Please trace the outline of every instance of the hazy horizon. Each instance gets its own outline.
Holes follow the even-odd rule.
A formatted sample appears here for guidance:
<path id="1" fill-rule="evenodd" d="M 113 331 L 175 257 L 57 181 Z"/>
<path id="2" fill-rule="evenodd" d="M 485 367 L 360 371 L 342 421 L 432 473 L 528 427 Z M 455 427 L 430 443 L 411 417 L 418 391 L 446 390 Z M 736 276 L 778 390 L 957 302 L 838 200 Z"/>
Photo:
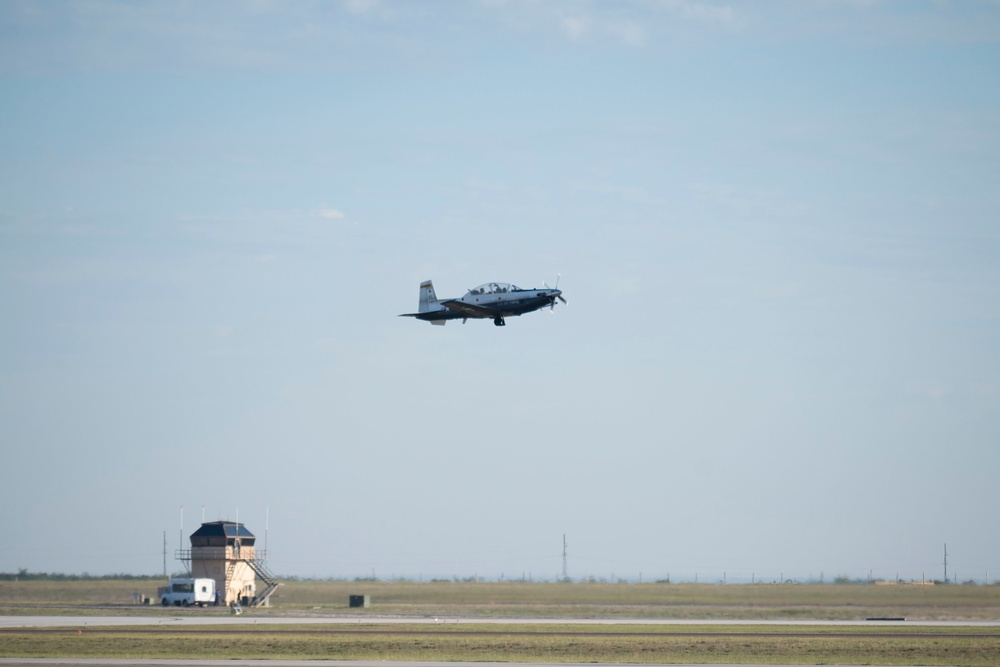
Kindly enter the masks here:
<path id="1" fill-rule="evenodd" d="M 1000 6 L 995 2 L 777 2 L 532 0 L 148 3 L 102 0 L 56 3 L 0 2 L 0 503 L 0 571 L 161 572 L 164 532 L 169 557 L 204 518 L 239 519 L 261 539 L 267 525 L 271 570 L 287 576 L 560 578 L 565 534 L 570 578 L 639 578 L 941 578 L 946 543 L 950 570 L 963 581 L 1000 571 L 1000 536 L 988 524 L 1000 495 Z M 416 310 L 419 282 L 432 278 L 439 297 L 455 297 L 489 280 L 539 288 L 558 276 L 569 305 L 506 320 L 434 325 L 396 316 Z"/>

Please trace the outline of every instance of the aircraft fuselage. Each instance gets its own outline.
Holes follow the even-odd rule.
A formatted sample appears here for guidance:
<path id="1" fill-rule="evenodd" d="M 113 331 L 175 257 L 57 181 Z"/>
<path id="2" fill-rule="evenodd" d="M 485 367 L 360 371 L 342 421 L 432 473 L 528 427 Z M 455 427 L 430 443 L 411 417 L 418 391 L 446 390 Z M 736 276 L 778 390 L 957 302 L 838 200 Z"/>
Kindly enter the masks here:
<path id="1" fill-rule="evenodd" d="M 505 317 L 517 316 L 546 307 L 553 307 L 557 298 L 565 303 L 560 290 L 551 288 L 543 288 L 523 289 L 507 283 L 487 283 L 468 291 L 462 298 L 437 300 L 430 280 L 421 284 L 420 312 L 403 315 L 443 325 L 447 320 L 460 319 L 493 319 L 496 326 L 503 326 Z"/>

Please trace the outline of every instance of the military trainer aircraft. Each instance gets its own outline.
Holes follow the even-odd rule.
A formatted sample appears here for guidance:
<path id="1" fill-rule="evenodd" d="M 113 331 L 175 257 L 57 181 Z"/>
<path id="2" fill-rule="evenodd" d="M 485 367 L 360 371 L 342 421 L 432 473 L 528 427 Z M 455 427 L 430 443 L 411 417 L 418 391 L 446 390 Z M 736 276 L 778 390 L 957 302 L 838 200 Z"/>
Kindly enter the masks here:
<path id="1" fill-rule="evenodd" d="M 549 306 L 553 310 L 557 300 L 567 303 L 558 287 L 554 288 L 545 287 L 541 289 L 523 289 L 511 284 L 494 282 L 484 284 L 469 290 L 462 298 L 438 300 L 431 280 L 421 282 L 419 296 L 419 312 L 399 315 L 427 321 L 434 325 L 444 325 L 448 320 L 461 318 L 464 324 L 468 319 L 493 319 L 495 326 L 504 326 L 506 316 L 517 316 Z"/>

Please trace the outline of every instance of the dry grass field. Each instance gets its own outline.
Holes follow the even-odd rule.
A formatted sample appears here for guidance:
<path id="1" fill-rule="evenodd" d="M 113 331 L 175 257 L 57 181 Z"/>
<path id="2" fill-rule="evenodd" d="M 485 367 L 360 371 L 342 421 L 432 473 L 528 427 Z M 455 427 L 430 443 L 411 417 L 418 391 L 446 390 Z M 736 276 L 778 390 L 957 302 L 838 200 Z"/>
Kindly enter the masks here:
<path id="1" fill-rule="evenodd" d="M 495 617 L 601 618 L 773 620 L 860 620 L 873 617 L 905 617 L 912 620 L 946 620 L 965 621 L 1000 620 L 1000 586 L 825 585 L 661 584 L 551 583 L 544 584 L 492 583 L 289 582 L 280 588 L 276 605 L 290 609 L 331 612 L 344 607 L 350 594 L 370 594 L 374 613 Z"/>
<path id="2" fill-rule="evenodd" d="M 133 594 L 155 595 L 156 581 L 0 582 L 0 614 L 142 615 L 151 623 L 138 627 L 98 627 L 33 630 L 10 628 L 0 630 L 0 657 L 146 658 L 301 659 L 630 663 L 944 665 L 978 667 L 1000 664 L 1000 627 L 891 625 L 820 626 L 807 624 L 812 620 L 852 620 L 880 617 L 961 622 L 1000 621 L 1000 586 L 944 586 L 671 584 L 399 582 L 293 581 L 283 585 L 271 608 L 245 611 L 246 626 L 157 626 L 165 616 L 229 616 L 226 608 L 184 609 L 132 604 Z M 627 624 L 627 619 L 795 620 L 795 625 L 713 625 Z M 432 617 L 453 622 L 385 625 L 364 622 L 364 616 L 422 620 Z M 310 625 L 310 616 L 361 616 L 359 622 L 346 625 Z M 373 604 L 368 609 L 348 609 L 349 595 L 368 594 Z M 564 624 L 537 625 L 518 623 L 515 618 L 567 619 Z M 268 625 L 268 617 L 300 616 L 302 625 Z M 618 624 L 586 625 L 572 622 L 576 619 L 610 619 Z"/>
<path id="3" fill-rule="evenodd" d="M 312 625 L 286 626 L 201 627 L 184 630 L 151 625 L 140 628 L 70 628 L 36 631 L 0 629 L 0 657 L 25 658 L 49 657 L 106 658 L 299 659 L 535 662 L 614 663 L 773 664 L 940 665 L 979 667 L 994 665 L 1000 652 L 1000 636 L 982 628 L 957 632 L 953 629 L 865 630 L 798 625 L 793 632 L 771 626 L 590 626 L 568 625 L 544 629 L 536 625 L 404 625 L 391 628 L 364 624 L 345 628 Z"/>
<path id="4" fill-rule="evenodd" d="M 347 581 L 295 581 L 282 584 L 272 599 L 273 607 L 252 612 L 257 615 L 327 615 L 347 612 L 350 594 L 369 594 L 373 606 L 351 612 L 383 615 L 506 618 L 783 620 L 861 620 L 874 617 L 902 617 L 911 620 L 1000 621 L 1000 586 L 947 585 L 941 586 L 837 584 L 684 584 L 395 582 Z M 134 593 L 155 597 L 158 581 L 86 580 L 82 581 L 0 581 L 0 613 L 79 613 L 101 609 L 103 613 L 139 613 L 132 601 Z M 156 604 L 141 613 L 158 614 Z"/>

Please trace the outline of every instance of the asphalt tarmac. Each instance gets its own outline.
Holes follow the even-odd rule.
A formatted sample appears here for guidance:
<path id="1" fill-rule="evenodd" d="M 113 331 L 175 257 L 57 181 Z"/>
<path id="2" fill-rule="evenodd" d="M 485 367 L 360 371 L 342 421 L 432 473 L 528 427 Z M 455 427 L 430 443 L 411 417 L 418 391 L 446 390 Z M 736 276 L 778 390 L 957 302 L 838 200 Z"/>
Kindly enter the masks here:
<path id="1" fill-rule="evenodd" d="M 387 667 L 387 661 L 289 660 L 176 660 L 151 659 L 147 660 L 61 659 L 0 659 L 0 666 L 5 667 L 53 666 L 70 667 L 93 667 L 99 665 L 105 665 L 115 667 L 141 667 L 164 666 L 187 667 Z M 392 661 L 390 667 L 511 667 L 511 663 L 471 662 L 436 662 Z M 596 667 L 593 663 L 560 663 L 556 666 L 551 663 L 516 663 L 517 667 Z M 627 663 L 615 663 L 615 667 L 657 667 L 649 664 L 631 666 Z M 737 665 L 713 663 L 713 667 L 737 667 Z M 671 664 L 670 667 L 696 667 L 693 665 L 683 665 Z M 803 665 L 786 665 L 783 667 L 810 667 Z M 852 667 L 850 666 L 827 665 L 824 667 Z"/>
<path id="2" fill-rule="evenodd" d="M 729 625 L 821 626 L 976 627 L 1000 627 L 1000 621 L 971 622 L 967 621 L 900 621 L 894 620 L 848 621 L 786 620 L 777 621 L 755 620 L 589 619 L 493 618 L 488 619 L 451 617 L 384 617 L 368 615 L 306 616 L 256 616 L 245 614 L 237 617 L 195 612 L 187 614 L 169 615 L 111 616 L 0 616 L 0 627 L 50 628 L 60 627 L 173 625 L 178 626 L 217 625 L 247 625 L 266 624 L 270 625 L 379 624 L 505 624 L 544 625 L 548 624 L 601 625 Z"/>
<path id="3" fill-rule="evenodd" d="M 270 617 L 203 615 L 195 613 L 188 615 L 162 616 L 0 616 L 0 628 L 18 628 L 99 627 L 169 625 L 180 627 L 207 625 L 253 626 L 258 623 L 276 625 L 295 624 L 348 626 L 354 624 L 433 624 L 437 623 L 490 624 L 562 624 L 609 625 L 633 624 L 648 625 L 763 625 L 786 626 L 792 625 L 885 626 L 933 626 L 938 627 L 963 626 L 1000 627 L 1000 622 L 973 622 L 848 621 L 722 621 L 623 619 L 610 620 L 594 619 L 512 619 L 422 618 L 360 616 L 310 617 Z M 40 658 L 0 658 L 0 667 L 28 667 L 32 666 L 89 667 L 104 665 L 115 667 L 155 667 L 159 666 L 194 667 L 388 667 L 385 661 L 286 660 L 122 659 Z M 510 667 L 510 663 L 393 661 L 390 667 Z M 547 663 L 518 663 L 518 667 L 553 667 Z M 593 663 L 583 664 L 565 663 L 558 667 L 594 667 Z M 623 663 L 617 663 L 615 667 L 631 667 Z M 718 665 L 715 667 L 736 667 L 736 665 Z M 672 667 L 694 667 L 674 664 Z M 851 667 L 831 665 L 827 667 Z"/>

